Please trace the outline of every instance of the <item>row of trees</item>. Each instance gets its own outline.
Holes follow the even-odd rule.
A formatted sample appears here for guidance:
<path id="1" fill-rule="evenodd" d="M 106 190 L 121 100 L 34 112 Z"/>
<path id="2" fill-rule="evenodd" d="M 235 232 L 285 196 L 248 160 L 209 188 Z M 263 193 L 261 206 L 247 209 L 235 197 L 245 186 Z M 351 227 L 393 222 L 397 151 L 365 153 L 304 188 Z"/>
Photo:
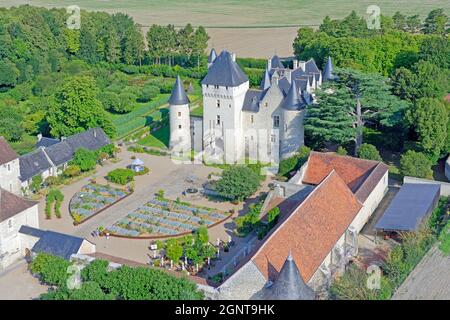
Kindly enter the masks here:
<path id="1" fill-rule="evenodd" d="M 196 289 L 196 284 L 185 278 L 177 278 L 163 271 L 144 267 L 133 268 L 124 266 L 109 272 L 109 262 L 102 260 L 94 260 L 81 270 L 81 287 L 77 289 L 69 288 L 67 284 L 70 277 L 76 276 L 69 271 L 75 272 L 76 268 L 71 267 L 72 263 L 62 258 L 46 254 L 39 254 L 30 265 L 31 272 L 39 276 L 42 282 L 50 286 L 55 286 L 49 292 L 42 294 L 40 298 L 44 300 L 159 300 L 198 300 L 204 298 L 203 294 Z"/>
<path id="2" fill-rule="evenodd" d="M 63 9 L 49 9 L 26 6 L 0 10 L 0 41 L 2 45 L 0 49 L 0 91 L 4 91 L 28 80 L 37 75 L 60 71 L 62 61 L 76 57 L 92 64 L 103 62 L 114 64 L 121 63 L 131 65 L 151 64 L 166 59 L 168 63 L 173 63 L 174 57 L 182 57 L 176 62 L 188 66 L 200 65 L 200 58 L 204 53 L 209 37 L 203 27 L 195 29 L 189 24 L 177 31 L 173 25 L 165 27 L 155 25 L 151 26 L 147 34 L 148 49 L 146 46 L 141 28 L 131 17 L 122 13 L 110 14 L 102 12 L 91 12 L 81 11 L 81 29 L 69 29 L 66 24 L 69 14 Z"/>

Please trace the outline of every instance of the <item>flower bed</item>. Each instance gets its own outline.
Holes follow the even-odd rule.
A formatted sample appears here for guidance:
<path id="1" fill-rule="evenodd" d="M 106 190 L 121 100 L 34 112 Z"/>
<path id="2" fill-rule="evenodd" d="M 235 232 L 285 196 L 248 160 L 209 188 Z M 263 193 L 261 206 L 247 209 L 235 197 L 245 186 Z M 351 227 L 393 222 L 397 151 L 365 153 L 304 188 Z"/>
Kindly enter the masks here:
<path id="1" fill-rule="evenodd" d="M 108 186 L 95 184 L 88 184 L 73 196 L 70 202 L 69 210 L 75 224 L 81 223 L 98 213 L 129 195 L 129 191 Z"/>
<path id="2" fill-rule="evenodd" d="M 129 214 L 127 216 L 106 229 L 111 235 L 127 237 L 169 237 L 189 233 L 199 228 L 201 225 L 210 226 L 214 225 L 228 218 L 229 215 L 214 210 L 209 208 L 205 208 L 169 200 L 153 199 L 146 203 Z"/>

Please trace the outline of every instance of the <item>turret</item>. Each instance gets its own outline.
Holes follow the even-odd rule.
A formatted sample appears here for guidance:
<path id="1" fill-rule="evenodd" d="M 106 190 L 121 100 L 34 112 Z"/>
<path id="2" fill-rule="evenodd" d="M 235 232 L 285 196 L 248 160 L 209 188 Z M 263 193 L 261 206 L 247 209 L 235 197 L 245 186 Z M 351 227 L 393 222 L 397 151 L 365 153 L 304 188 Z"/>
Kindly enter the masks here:
<path id="1" fill-rule="evenodd" d="M 262 300 L 314 300 L 316 296 L 314 290 L 309 287 L 304 281 L 294 260 L 290 253 L 273 284 L 263 290 L 261 297 Z"/>
<path id="2" fill-rule="evenodd" d="M 213 64 L 217 57 L 217 54 L 214 48 L 213 48 L 210 53 L 208 57 L 208 68 L 210 68 L 212 64 Z"/>
<path id="3" fill-rule="evenodd" d="M 298 148 L 304 145 L 304 128 L 303 123 L 306 110 L 306 103 L 299 90 L 296 81 L 292 80 L 290 88 L 285 98 L 281 104 L 281 107 L 283 111 L 283 126 L 280 126 L 280 158 L 285 159 L 294 155 Z"/>
<path id="4" fill-rule="evenodd" d="M 333 74 L 334 68 L 331 57 L 329 56 L 323 72 L 322 81 L 332 81 L 337 79 L 337 77 Z"/>
<path id="5" fill-rule="evenodd" d="M 189 104 L 189 100 L 184 89 L 182 82 L 178 75 L 170 97 L 169 102 L 170 135 L 170 141 L 169 146 L 171 150 L 178 151 L 189 151 L 191 148 L 190 121 Z"/>

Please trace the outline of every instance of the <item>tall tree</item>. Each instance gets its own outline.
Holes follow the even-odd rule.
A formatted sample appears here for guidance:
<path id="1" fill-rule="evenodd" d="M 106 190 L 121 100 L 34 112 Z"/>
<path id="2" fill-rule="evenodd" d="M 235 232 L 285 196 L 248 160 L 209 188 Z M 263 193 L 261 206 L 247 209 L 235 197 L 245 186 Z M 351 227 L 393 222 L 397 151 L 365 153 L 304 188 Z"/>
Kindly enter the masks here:
<path id="1" fill-rule="evenodd" d="M 445 149 L 448 128 L 448 112 L 444 102 L 438 99 L 428 98 L 424 98 L 417 100 L 413 107 L 407 113 L 407 119 L 417 135 L 418 145 L 425 154 L 427 154 L 430 159 L 433 163 L 437 161 L 440 155 L 447 152 Z"/>
<path id="2" fill-rule="evenodd" d="M 423 30 L 425 34 L 435 34 L 444 35 L 447 33 L 447 29 L 448 17 L 444 12 L 445 11 L 441 8 L 437 9 L 435 9 L 431 11 L 430 12 L 425 20 Z"/>
<path id="3" fill-rule="evenodd" d="M 103 108 L 100 101 L 96 99 L 97 90 L 95 80 L 89 76 L 78 76 L 72 78 L 63 85 L 59 90 L 56 95 L 54 104 L 52 104 L 48 113 L 47 120 L 50 126 L 52 136 L 56 137 L 67 136 L 78 133 L 90 128 L 98 127 L 102 127 L 109 136 L 114 136 L 114 128 L 108 115 Z"/>

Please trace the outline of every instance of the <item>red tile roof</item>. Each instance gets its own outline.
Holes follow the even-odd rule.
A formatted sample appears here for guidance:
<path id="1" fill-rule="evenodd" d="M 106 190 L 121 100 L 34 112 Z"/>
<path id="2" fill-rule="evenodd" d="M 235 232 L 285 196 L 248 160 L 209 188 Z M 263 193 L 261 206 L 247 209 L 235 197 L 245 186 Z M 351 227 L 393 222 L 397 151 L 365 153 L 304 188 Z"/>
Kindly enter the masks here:
<path id="1" fill-rule="evenodd" d="M 320 265 L 349 226 L 362 207 L 362 205 L 348 187 L 345 182 L 336 171 L 332 170 L 305 200 L 297 206 L 287 218 L 279 222 L 278 228 L 272 230 L 262 245 L 253 257 L 253 261 L 264 276 L 272 279 L 280 270 L 290 250 L 304 280 L 308 282 Z"/>
<path id="2" fill-rule="evenodd" d="M 307 169 L 303 178 L 303 183 L 317 185 L 334 169 L 337 173 L 355 194 L 371 173 L 381 162 L 356 158 L 348 156 L 341 156 L 334 153 L 322 153 L 312 151 L 309 157 Z M 387 166 L 383 164 L 382 170 L 388 170 Z"/>
<path id="3" fill-rule="evenodd" d="M 12 193 L 0 188 L 0 223 L 16 215 L 17 214 L 22 212 L 29 208 L 30 208 L 38 204 L 38 202 L 24 199 Z"/>
<path id="4" fill-rule="evenodd" d="M 18 158 L 18 156 L 16 152 L 12 149 L 4 137 L 0 136 L 0 165 L 2 165 L 7 163 L 13 160 Z"/>

